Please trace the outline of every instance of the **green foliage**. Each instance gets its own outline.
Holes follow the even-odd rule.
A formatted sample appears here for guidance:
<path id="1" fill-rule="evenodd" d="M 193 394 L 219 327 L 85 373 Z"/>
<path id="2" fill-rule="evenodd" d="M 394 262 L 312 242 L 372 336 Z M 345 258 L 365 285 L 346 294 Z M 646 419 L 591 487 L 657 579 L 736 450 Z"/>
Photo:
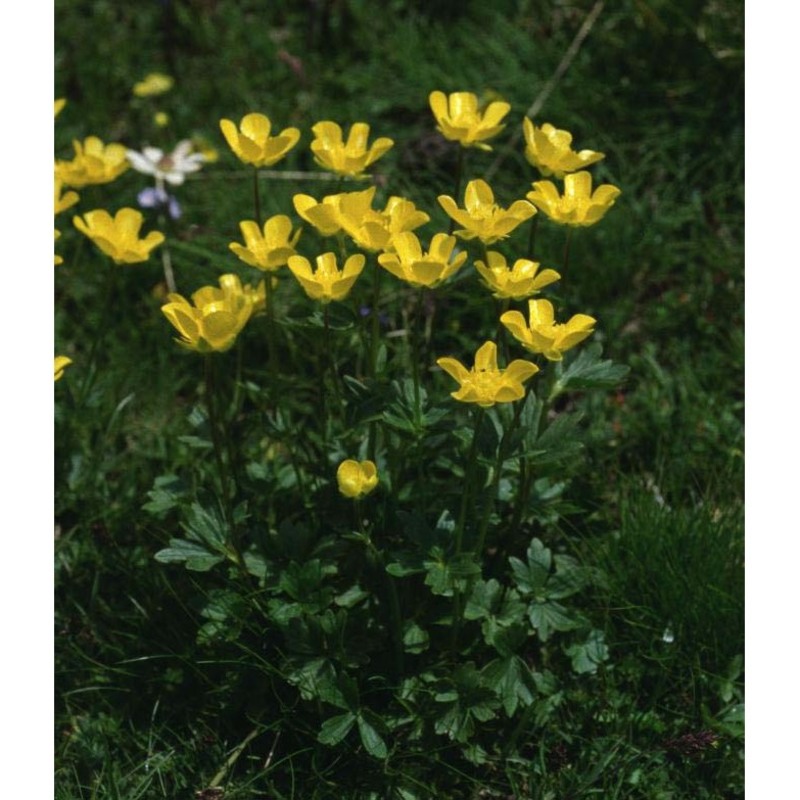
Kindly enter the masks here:
<path id="1" fill-rule="evenodd" d="M 430 89 L 473 90 L 485 101 L 501 95 L 513 108 L 493 153 L 467 151 L 464 179 L 487 175 L 501 204 L 523 196 L 537 176 L 521 154 L 520 117 L 545 88 L 537 117 L 574 132 L 576 143 L 606 152 L 594 175 L 624 192 L 602 225 L 573 231 L 568 266 L 561 268 L 565 231 L 540 219 L 529 255 L 563 272 L 552 298 L 558 307 L 598 317 L 596 335 L 535 376 L 524 402 L 469 413 L 448 396 L 454 385 L 431 368 L 442 354 L 465 359 L 497 326 L 497 309 L 468 264 L 442 292 L 408 292 L 384 274 L 323 314 L 282 279 L 275 292 L 277 368 L 269 359 L 268 326 L 256 317 L 232 351 L 215 356 L 213 397 L 196 356 L 179 351 L 159 311 L 160 259 L 117 272 L 59 215 L 55 345 L 75 361 L 56 385 L 56 797 L 63 798 L 211 797 L 214 784 L 226 797 L 423 799 L 489 797 L 732 798 L 742 796 L 743 698 L 742 619 L 742 237 L 741 8 L 730 3 L 608 3 L 565 73 L 547 85 L 591 5 L 504 1 L 488 16 L 483 5 L 392 0 L 379 14 L 363 0 L 297 5 L 176 0 L 144 7 L 56 2 L 56 96 L 69 99 L 56 124 L 56 156 L 69 158 L 72 140 L 93 134 L 137 148 L 201 134 L 220 151 L 220 159 L 175 189 L 184 211 L 168 233 L 178 286 L 188 293 L 230 271 L 249 281 L 261 278 L 228 253 L 239 220 L 252 218 L 251 180 L 222 142 L 217 121 L 257 110 L 303 130 L 302 142 L 277 169 L 315 172 L 307 131 L 318 119 L 362 120 L 397 142 L 378 168 L 378 206 L 394 194 L 408 196 L 432 216 L 430 231 L 448 226 L 435 197 L 452 192 L 456 150 L 435 133 L 426 100 Z M 290 213 L 297 191 L 315 196 L 367 186 L 308 177 L 262 181 L 265 214 Z M 335 469 L 344 458 L 375 460 L 380 486 L 356 504 L 337 493 Z M 112 185 L 82 189 L 79 209 L 133 205 L 143 177 L 129 172 Z M 155 68 L 175 75 L 176 88 L 159 99 L 132 99 L 130 85 Z M 308 256 L 335 245 L 306 226 L 298 246 Z M 495 246 L 509 257 L 520 257 L 528 230 Z M 501 364 L 524 355 L 509 341 L 499 344 Z M 150 123 L 156 108 L 173 118 L 165 131 Z M 365 346 L 375 321 L 382 335 L 374 354 Z"/>

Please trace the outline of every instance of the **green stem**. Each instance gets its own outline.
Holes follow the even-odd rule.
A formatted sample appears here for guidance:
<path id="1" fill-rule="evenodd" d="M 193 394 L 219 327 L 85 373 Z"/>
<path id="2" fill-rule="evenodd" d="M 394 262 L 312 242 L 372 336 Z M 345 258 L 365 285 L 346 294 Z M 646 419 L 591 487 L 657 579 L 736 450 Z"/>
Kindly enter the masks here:
<path id="1" fill-rule="evenodd" d="M 104 335 L 111 319 L 112 309 L 116 306 L 114 295 L 117 280 L 116 275 L 117 266 L 115 263 L 107 272 L 105 291 L 105 296 L 102 308 L 101 322 L 95 334 L 86 364 L 85 378 L 82 383 L 77 402 L 79 407 L 83 406 L 93 385 L 97 375 L 96 359 L 100 344 L 104 339 Z"/>
<path id="2" fill-rule="evenodd" d="M 538 224 L 539 215 L 537 212 L 531 219 L 528 244 L 528 257 L 530 260 L 534 260 L 534 248 Z"/>
<path id="3" fill-rule="evenodd" d="M 253 175 L 254 177 L 253 186 L 256 221 L 256 225 L 261 229 L 262 224 L 261 207 L 259 181 L 258 167 L 254 167 Z"/>
<path id="4" fill-rule="evenodd" d="M 480 559 L 485 543 L 488 526 L 492 511 L 496 502 L 503 464 L 507 458 L 507 445 L 518 424 L 523 404 L 518 401 L 515 406 L 514 415 L 511 423 L 504 433 L 498 448 L 498 454 L 491 486 L 486 498 L 486 504 L 479 532 L 476 553 Z"/>
<path id="5" fill-rule="evenodd" d="M 570 247 L 572 232 L 572 226 L 567 226 L 565 241 L 563 260 L 562 277 L 566 272 L 569 263 Z"/>
<path id="6" fill-rule="evenodd" d="M 474 430 L 472 440 L 465 467 L 465 482 L 463 487 L 460 510 L 455 534 L 456 550 L 456 556 L 462 552 L 464 530 L 466 518 L 466 513 L 473 485 L 477 451 L 478 436 L 485 412 L 483 407 L 478 406 L 475 410 Z"/>
<path id="7" fill-rule="evenodd" d="M 460 191 L 462 175 L 464 167 L 464 154 L 465 148 L 459 144 L 458 147 L 458 151 L 455 174 L 455 178 L 453 196 L 454 201 L 458 204 L 458 200 Z M 451 217 L 447 234 L 452 235 L 455 225 L 455 220 Z"/>
<path id="8" fill-rule="evenodd" d="M 213 448 L 221 487 L 223 510 L 230 534 L 230 544 L 236 561 L 240 568 L 245 569 L 244 562 L 233 513 L 229 474 L 225 460 L 223 446 L 220 435 L 217 400 L 216 393 L 217 389 L 214 375 L 215 371 L 213 361 L 214 355 L 209 353 L 205 357 L 205 396 L 209 425 L 211 432 Z"/>

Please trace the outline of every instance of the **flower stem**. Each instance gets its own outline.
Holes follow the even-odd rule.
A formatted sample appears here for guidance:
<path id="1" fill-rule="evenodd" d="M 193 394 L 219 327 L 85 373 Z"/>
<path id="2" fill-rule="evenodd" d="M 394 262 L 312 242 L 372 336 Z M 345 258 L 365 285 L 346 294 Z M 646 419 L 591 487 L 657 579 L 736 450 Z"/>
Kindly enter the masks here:
<path id="1" fill-rule="evenodd" d="M 562 277 L 566 272 L 568 265 L 569 261 L 570 249 L 572 230 L 572 226 L 567 226 L 565 241 L 563 260 Z"/>
<path id="2" fill-rule="evenodd" d="M 507 446 L 518 424 L 523 404 L 518 401 L 515 405 L 513 420 L 504 433 L 498 448 L 498 454 L 494 469 L 492 484 L 486 498 L 486 504 L 479 532 L 476 553 L 480 559 L 483 551 L 489 522 L 497 497 L 503 465 L 507 458 Z"/>
<path id="3" fill-rule="evenodd" d="M 453 198 L 457 204 L 460 192 L 461 182 L 464 165 L 464 152 L 465 148 L 459 144 L 457 157 L 453 195 Z M 451 217 L 449 225 L 448 234 L 452 235 L 455 225 L 455 220 Z"/>
<path id="4" fill-rule="evenodd" d="M 531 219 L 528 244 L 528 257 L 530 260 L 534 260 L 534 249 L 538 224 L 539 215 L 537 212 Z"/>
<path id="5" fill-rule="evenodd" d="M 463 543 L 463 537 L 466 518 L 466 512 L 473 486 L 477 452 L 478 435 L 485 413 L 485 409 L 479 406 L 475 411 L 473 435 L 465 467 L 465 478 L 455 536 L 456 550 L 456 555 L 461 554 Z"/>
<path id="6" fill-rule="evenodd" d="M 262 224 L 260 195 L 259 180 L 258 167 L 254 166 L 253 176 L 254 178 L 253 184 L 255 212 L 256 218 L 256 225 L 260 228 Z"/>
<path id="7" fill-rule="evenodd" d="M 223 510 L 230 534 L 230 545 L 237 563 L 245 571 L 245 567 L 233 513 L 229 474 L 225 460 L 220 433 L 216 392 L 217 388 L 214 373 L 213 353 L 205 355 L 205 398 L 209 425 L 211 432 L 213 448 L 221 487 Z"/>

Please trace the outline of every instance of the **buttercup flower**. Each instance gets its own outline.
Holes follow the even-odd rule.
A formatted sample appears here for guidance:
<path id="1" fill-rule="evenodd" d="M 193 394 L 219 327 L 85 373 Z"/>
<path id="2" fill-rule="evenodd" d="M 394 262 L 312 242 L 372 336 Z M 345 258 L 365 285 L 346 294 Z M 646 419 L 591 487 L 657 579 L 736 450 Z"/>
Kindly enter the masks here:
<path id="1" fill-rule="evenodd" d="M 378 484 L 378 478 L 376 466 L 373 461 L 367 460 L 360 462 L 350 459 L 342 461 L 337 470 L 337 481 L 340 492 L 346 497 L 353 499 L 358 499 L 370 493 Z"/>
<path id="2" fill-rule="evenodd" d="M 447 214 L 463 228 L 454 232 L 464 240 L 479 238 L 487 245 L 507 237 L 516 227 L 536 213 L 536 208 L 525 200 L 515 201 L 507 210 L 495 204 L 492 189 L 484 180 L 479 179 L 468 182 L 465 192 L 465 209 L 460 209 L 452 197 L 444 195 L 438 197 L 438 201 Z"/>
<path id="3" fill-rule="evenodd" d="M 55 253 L 54 258 L 54 264 L 55 266 L 59 265 L 63 263 L 63 257 Z M 57 240 L 61 235 L 60 231 L 54 228 L 54 239 Z"/>
<path id="4" fill-rule="evenodd" d="M 557 129 L 547 122 L 538 129 L 531 120 L 526 117 L 523 121 L 523 126 L 526 145 L 525 155 L 528 161 L 545 176 L 553 176 L 561 180 L 566 173 L 575 172 L 603 159 L 606 154 L 586 149 L 577 152 L 571 149 L 572 136 L 568 131 Z"/>
<path id="5" fill-rule="evenodd" d="M 141 153 L 130 149 L 126 151 L 127 159 L 135 170 L 144 174 L 154 175 L 157 186 L 163 186 L 164 182 L 175 186 L 183 184 L 186 175 L 198 171 L 206 160 L 201 153 L 193 152 L 192 142 L 187 139 L 181 141 L 169 155 L 159 148 L 153 147 L 144 147 Z"/>
<path id="6" fill-rule="evenodd" d="M 165 74 L 156 72 L 150 73 L 141 81 L 133 85 L 133 94 L 138 97 L 142 97 L 155 96 L 163 94 L 170 90 L 174 84 L 173 78 Z"/>
<path id="7" fill-rule="evenodd" d="M 170 117 L 168 113 L 161 111 L 157 111 L 153 116 L 153 122 L 156 126 L 160 128 L 164 128 L 168 126 L 170 122 Z"/>
<path id="8" fill-rule="evenodd" d="M 62 194 L 63 182 L 56 174 L 54 177 L 54 215 L 57 215 L 69 208 L 79 201 L 79 195 L 73 191 L 68 191 Z"/>
<path id="9" fill-rule="evenodd" d="M 446 96 L 442 91 L 432 91 L 429 97 L 429 102 L 437 123 L 437 128 L 447 140 L 460 142 L 463 147 L 475 147 L 488 151 L 493 149 L 483 141 L 491 138 L 503 130 L 505 124 L 498 124 L 509 111 L 511 107 L 506 101 L 492 101 L 483 112 L 479 112 L 477 95 L 469 92 L 457 92 Z"/>
<path id="10" fill-rule="evenodd" d="M 385 154 L 394 144 L 393 140 L 385 137 L 376 139 L 368 149 L 367 144 L 370 128 L 368 124 L 359 121 L 351 126 L 346 144 L 343 140 L 342 128 L 336 123 L 329 121 L 320 121 L 311 128 L 316 137 L 310 146 L 317 164 L 326 169 L 341 175 L 358 177 L 362 175 L 369 166 Z"/>
<path id="11" fill-rule="evenodd" d="M 72 363 L 72 359 L 65 356 L 56 356 L 54 359 L 54 381 L 58 381 L 64 375 L 64 369 Z"/>
<path id="12" fill-rule="evenodd" d="M 540 263 L 526 259 L 517 259 L 512 268 L 508 266 L 504 255 L 495 251 L 489 251 L 487 255 L 488 265 L 480 260 L 476 260 L 475 267 L 493 293 L 495 297 L 503 299 L 523 299 L 537 293 L 546 286 L 560 279 L 560 274 L 551 269 L 546 269 L 539 272 Z"/>
<path id="13" fill-rule="evenodd" d="M 560 224 L 575 226 L 588 226 L 598 222 L 613 205 L 616 199 L 621 193 L 617 187 L 609 184 L 600 185 L 592 194 L 592 179 L 589 172 L 583 171 L 566 175 L 564 179 L 564 196 L 560 196 L 554 184 L 549 181 L 538 181 L 533 183 L 533 191 L 527 193 L 526 197 L 552 220 Z"/>
<path id="14" fill-rule="evenodd" d="M 466 262 L 467 255 L 465 251 L 458 254 L 450 261 L 456 242 L 456 238 L 443 233 L 436 234 L 431 241 L 429 252 L 423 253 L 421 245 L 416 235 L 411 232 L 404 232 L 394 236 L 392 242 L 396 252 L 380 254 L 377 261 L 390 273 L 414 286 L 433 287 L 444 281 L 458 270 Z"/>
<path id="15" fill-rule="evenodd" d="M 67 101 L 66 98 L 60 98 L 54 100 L 54 117 L 58 116 L 65 106 Z"/>
<path id="16" fill-rule="evenodd" d="M 175 340 L 187 349 L 202 353 L 221 352 L 229 349 L 261 301 L 264 289 L 263 280 L 255 291 L 250 287 L 243 287 L 237 275 L 228 274 L 220 277 L 219 288 L 212 286 L 203 287 L 192 294 L 192 304 L 179 294 L 171 293 L 167 296 L 168 302 L 160 309 L 183 338 Z"/>
<path id="17" fill-rule="evenodd" d="M 426 213 L 417 209 L 413 202 L 396 196 L 390 197 L 383 212 L 371 208 L 377 187 L 373 186 L 366 190 L 326 196 L 319 204 L 314 198 L 307 195 L 294 195 L 293 202 L 298 214 L 317 228 L 322 235 L 330 236 L 344 230 L 360 248 L 375 251 L 390 248 L 392 237 L 399 233 L 412 230 L 426 223 L 430 218 Z"/>
<path id="18" fill-rule="evenodd" d="M 297 128 L 286 128 L 277 136 L 270 136 L 271 123 L 268 117 L 259 113 L 251 113 L 242 118 L 239 128 L 230 120 L 224 119 L 220 121 L 220 128 L 227 142 L 235 154 L 241 161 L 260 167 L 270 166 L 282 159 L 299 140 L 300 132 Z"/>
<path id="19" fill-rule="evenodd" d="M 70 161 L 57 161 L 55 167 L 57 177 L 61 179 L 64 185 L 76 188 L 81 188 L 87 185 L 104 184 L 112 181 L 129 167 L 126 157 L 125 145 L 113 143 L 106 145 L 97 137 L 91 136 L 86 138 L 82 144 L 78 141 L 72 141 L 76 156 Z"/>
<path id="20" fill-rule="evenodd" d="M 500 321 L 525 348 L 534 353 L 542 353 L 549 361 L 562 361 L 563 352 L 571 348 L 589 336 L 593 331 L 596 320 L 588 315 L 580 314 L 574 315 L 567 323 L 559 324 L 554 322 L 554 307 L 547 299 L 531 299 L 529 303 L 529 319 L 527 323 L 520 311 L 509 311 L 500 316 Z"/>
<path id="21" fill-rule="evenodd" d="M 266 221 L 262 230 L 255 221 L 240 221 L 240 228 L 245 242 L 244 246 L 238 243 L 230 243 L 229 248 L 239 259 L 252 266 L 265 271 L 274 271 L 286 264 L 289 257 L 295 255 L 295 248 L 301 232 L 299 228 L 293 235 L 291 221 L 287 215 L 276 215 Z"/>
<path id="22" fill-rule="evenodd" d="M 316 257 L 317 270 L 313 273 L 309 260 L 303 257 L 295 255 L 288 259 L 288 266 L 309 297 L 326 304 L 333 300 L 341 300 L 348 294 L 354 283 L 364 268 L 366 260 L 364 254 L 356 254 L 349 257 L 345 263 L 343 270 L 338 270 L 334 253 L 328 252 Z"/>
<path id="23" fill-rule="evenodd" d="M 523 398 L 525 394 L 523 383 L 540 370 L 534 363 L 519 359 L 512 361 L 505 370 L 498 369 L 497 360 L 497 345 L 493 342 L 487 340 L 476 352 L 473 370 L 468 370 L 456 359 L 449 357 L 438 358 L 436 363 L 460 384 L 460 388 L 450 394 L 453 398 L 462 402 L 476 403 L 483 407 L 489 407 L 497 403 L 511 402 Z"/>
<path id="24" fill-rule="evenodd" d="M 99 249 L 114 260 L 117 264 L 142 262 L 148 260 L 151 250 L 162 243 L 166 237 L 158 231 L 152 231 L 143 239 L 139 239 L 139 233 L 144 220 L 142 213 L 132 208 L 123 208 L 113 217 L 105 210 L 88 211 L 83 217 L 77 216 L 73 217 L 73 222 L 76 228 L 92 240 Z"/>

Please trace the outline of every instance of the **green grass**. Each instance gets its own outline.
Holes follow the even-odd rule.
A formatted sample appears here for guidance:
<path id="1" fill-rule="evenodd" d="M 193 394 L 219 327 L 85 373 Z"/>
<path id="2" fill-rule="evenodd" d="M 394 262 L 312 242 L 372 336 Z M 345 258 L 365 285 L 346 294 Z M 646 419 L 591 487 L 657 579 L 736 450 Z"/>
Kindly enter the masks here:
<path id="1" fill-rule="evenodd" d="M 256 620 L 244 618 L 236 637 L 196 638 L 206 618 L 196 598 L 227 589 L 227 582 L 154 563 L 153 555 L 181 531 L 178 509 L 154 516 L 141 510 L 159 475 L 188 475 L 205 457 L 189 437 L 202 434 L 204 422 L 195 412 L 203 365 L 178 349 L 150 291 L 162 279 L 158 260 L 114 272 L 61 217 L 58 250 L 68 261 L 56 272 L 56 349 L 86 363 L 98 335 L 95 377 L 76 370 L 56 385 L 56 798 L 185 798 L 209 786 L 242 741 L 247 743 L 223 775 L 225 798 L 383 798 L 388 788 L 442 798 L 734 798 L 743 796 L 742 729 L 743 242 L 742 16 L 739 3 L 609 2 L 537 119 L 574 131 L 576 144 L 607 153 L 593 177 L 620 186 L 624 194 L 602 225 L 574 231 L 568 268 L 556 293 L 567 312 L 593 314 L 606 355 L 632 369 L 621 389 L 568 397 L 567 407 L 585 412 L 587 439 L 583 468 L 568 476 L 561 504 L 544 505 L 530 531 L 558 552 L 575 554 L 594 578 L 580 609 L 604 634 L 610 657 L 594 675 L 568 675 L 547 708 L 524 719 L 519 758 L 466 767 L 447 751 L 417 746 L 385 768 L 356 746 L 345 755 L 317 743 L 302 703 L 285 688 Z M 258 109 L 303 131 L 302 143 L 279 169 L 316 170 L 307 148 L 310 126 L 319 119 L 369 120 L 374 135 L 392 135 L 397 145 L 380 163 L 389 194 L 407 194 L 444 225 L 435 197 L 452 191 L 453 153 L 435 133 L 426 98 L 432 89 L 498 94 L 513 104 L 511 134 L 562 58 L 592 3 L 502 2 L 487 17 L 481 4 L 391 2 L 380 15 L 367 0 L 320 4 L 330 15 L 313 13 L 311 4 L 177 0 L 132 6 L 103 2 L 56 3 L 56 94 L 70 101 L 56 122 L 56 156 L 69 157 L 71 139 L 93 134 L 134 147 L 157 137 L 145 103 L 130 103 L 130 86 L 153 68 L 174 74 L 177 88 L 155 104 L 173 116 L 169 136 L 203 134 L 222 157 L 179 190 L 184 210 L 172 256 L 181 287 L 189 291 L 241 267 L 226 247 L 250 213 L 250 176 L 226 149 L 217 122 Z M 493 186 L 501 203 L 523 195 L 536 176 L 520 153 L 500 147 L 493 154 L 468 153 L 467 172 L 477 177 L 503 156 Z M 457 347 L 491 312 L 460 290 L 435 308 L 443 347 Z M 129 172 L 112 186 L 87 189 L 78 209 L 133 205 L 143 177 Z M 297 190 L 321 197 L 329 183 L 269 181 L 264 209 L 286 213 Z M 243 350 L 244 380 L 263 386 L 271 380 L 263 344 L 251 340 Z M 539 224 L 536 256 L 559 269 L 564 230 Z M 716 743 L 690 753 L 684 743 L 707 730 Z M 242 426 L 247 454 L 260 453 L 262 436 Z M 197 478 L 181 487 L 184 497 L 209 497 Z M 296 73 L 282 51 L 303 62 Z"/>

